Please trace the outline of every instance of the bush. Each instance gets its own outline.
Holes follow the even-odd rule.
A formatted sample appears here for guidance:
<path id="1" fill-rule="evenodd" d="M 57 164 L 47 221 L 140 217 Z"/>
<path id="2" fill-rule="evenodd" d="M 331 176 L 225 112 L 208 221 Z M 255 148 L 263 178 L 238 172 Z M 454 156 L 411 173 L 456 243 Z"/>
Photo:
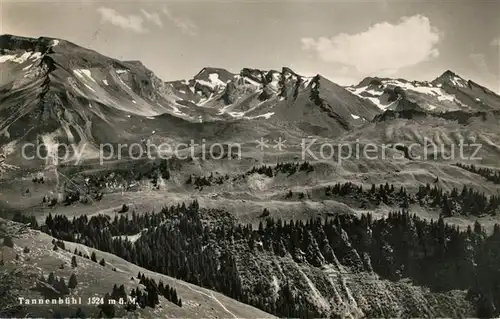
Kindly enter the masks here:
<path id="1" fill-rule="evenodd" d="M 80 308 L 78 308 L 75 315 L 76 318 L 86 318 L 84 311 Z"/>
<path id="2" fill-rule="evenodd" d="M 48 277 L 47 279 L 47 283 L 50 285 L 54 285 L 55 281 L 55 276 L 53 272 L 51 272 Z"/>
<path id="3" fill-rule="evenodd" d="M 124 213 L 128 212 L 129 208 L 126 204 L 123 204 L 121 210 L 117 213 Z"/>
<path id="4" fill-rule="evenodd" d="M 14 247 L 13 239 L 10 237 L 5 237 L 3 242 L 4 246 L 6 246 L 12 248 Z"/>
<path id="5" fill-rule="evenodd" d="M 73 273 L 70 277 L 68 285 L 68 288 L 73 289 L 77 286 L 77 279 L 75 274 Z"/>

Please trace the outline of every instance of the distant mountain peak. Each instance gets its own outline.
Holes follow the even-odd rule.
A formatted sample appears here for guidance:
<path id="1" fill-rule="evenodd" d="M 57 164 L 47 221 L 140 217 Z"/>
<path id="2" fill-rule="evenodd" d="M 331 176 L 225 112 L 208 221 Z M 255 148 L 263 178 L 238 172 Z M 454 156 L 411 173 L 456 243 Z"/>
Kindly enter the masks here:
<path id="1" fill-rule="evenodd" d="M 283 66 L 282 69 L 282 73 L 285 74 L 289 74 L 300 77 L 302 76 L 300 75 L 294 71 L 290 68 L 286 66 Z"/>
<path id="2" fill-rule="evenodd" d="M 140 66 L 144 66 L 144 65 L 141 61 L 137 60 L 129 60 L 127 61 L 123 61 L 124 64 L 130 64 Z"/>
<path id="3" fill-rule="evenodd" d="M 434 84 L 438 84 L 442 85 L 444 84 L 456 87 L 467 87 L 468 85 L 468 81 L 463 78 L 456 73 L 450 70 L 446 70 L 445 72 L 434 80 L 431 82 Z"/>
<path id="4" fill-rule="evenodd" d="M 213 73 L 220 74 L 233 74 L 226 69 L 218 67 L 204 67 L 193 77 L 196 79 L 200 77 L 202 77 L 209 74 L 215 74 Z"/>
<path id="5" fill-rule="evenodd" d="M 459 76 L 456 73 L 448 69 L 449 70 L 444 71 L 442 75 L 439 77 Z"/>
<path id="6" fill-rule="evenodd" d="M 367 87 L 371 85 L 376 85 L 378 86 L 382 84 L 382 79 L 378 77 L 366 77 L 358 83 L 358 84 L 354 86 L 359 88 L 363 87 Z"/>
<path id="7" fill-rule="evenodd" d="M 460 75 L 453 71 L 448 69 L 448 70 L 445 71 L 438 77 L 435 79 L 444 79 L 455 78 L 459 78 L 463 79 Z"/>

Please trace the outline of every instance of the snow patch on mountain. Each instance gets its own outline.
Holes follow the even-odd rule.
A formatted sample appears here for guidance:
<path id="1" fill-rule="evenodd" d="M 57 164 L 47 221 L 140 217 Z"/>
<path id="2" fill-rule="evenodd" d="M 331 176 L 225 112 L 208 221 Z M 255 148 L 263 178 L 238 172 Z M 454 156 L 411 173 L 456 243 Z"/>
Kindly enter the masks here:
<path id="1" fill-rule="evenodd" d="M 220 80 L 219 78 L 219 74 L 215 73 L 211 73 L 209 76 L 209 78 L 210 82 L 217 86 L 217 85 L 221 86 L 225 86 L 226 83 Z"/>
<path id="2" fill-rule="evenodd" d="M 272 80 L 268 85 L 272 90 L 276 92 L 279 91 L 279 86 L 278 88 L 279 80 L 279 74 L 275 72 L 273 72 L 271 76 L 272 76 Z"/>
<path id="3" fill-rule="evenodd" d="M 429 110 L 442 109 L 455 109 L 459 106 L 463 106 L 462 102 L 458 100 L 456 96 L 445 91 L 440 84 L 435 85 L 429 82 L 407 81 L 399 79 L 379 79 L 378 84 L 377 82 L 359 87 L 349 87 L 345 88 L 361 98 L 369 100 L 383 110 L 390 108 L 392 104 L 398 101 L 388 102 L 387 89 L 401 88 L 405 95 L 413 100 L 416 99 L 416 102 L 423 107 Z"/>
<path id="4" fill-rule="evenodd" d="M 35 52 L 31 55 L 30 59 L 32 59 L 34 61 L 41 59 L 42 55 L 42 53 L 40 52 Z"/>
<path id="5" fill-rule="evenodd" d="M 203 86 L 209 87 L 210 89 L 215 90 L 217 87 L 219 90 L 225 88 L 227 84 L 223 81 L 219 79 L 219 74 L 215 73 L 212 73 L 208 75 L 208 80 L 200 79 L 195 79 L 195 83 L 197 83 Z M 191 84 L 190 87 L 191 88 Z"/>
<path id="6" fill-rule="evenodd" d="M 374 104 L 379 108 L 382 110 L 385 110 L 389 108 L 394 104 L 392 103 L 384 104 L 381 100 L 381 99 L 374 97 L 362 97 L 370 101 Z"/>
<path id="7" fill-rule="evenodd" d="M 263 114 L 254 116 L 250 116 L 250 117 L 246 116 L 243 118 L 247 119 L 251 119 L 249 120 L 253 119 L 262 118 L 268 119 L 276 113 L 274 112 L 270 112 Z"/>
<path id="8" fill-rule="evenodd" d="M 236 75 L 235 78 L 236 80 L 240 80 L 240 78 L 243 82 L 243 85 L 250 85 L 256 87 L 261 87 L 262 85 L 256 81 L 253 80 L 246 76 Z"/>
<path id="9" fill-rule="evenodd" d="M 77 69 L 73 70 L 74 74 L 83 79 L 87 78 L 91 80 L 92 82 L 97 83 L 94 78 L 93 78 L 90 70 L 86 69 Z"/>
<path id="10" fill-rule="evenodd" d="M 213 93 L 211 93 L 209 97 L 205 99 L 203 99 L 196 105 L 201 106 L 202 106 L 206 104 L 206 103 L 212 99 L 213 95 Z"/>
<path id="11" fill-rule="evenodd" d="M 9 62 L 17 63 L 18 64 L 22 64 L 26 62 L 29 58 L 35 59 L 39 58 L 42 54 L 39 52 L 29 52 L 27 51 L 22 54 L 18 56 L 19 55 L 4 55 L 0 56 L 0 63 Z"/>
<path id="12" fill-rule="evenodd" d="M 313 79 L 313 77 L 306 77 L 303 83 L 303 86 L 304 88 L 308 86 Z"/>
<path id="13" fill-rule="evenodd" d="M 457 76 L 454 76 L 450 77 L 450 80 L 453 84 L 454 85 L 458 87 L 467 87 L 467 82 L 461 78 Z"/>
<path id="14" fill-rule="evenodd" d="M 0 56 L 0 63 L 4 63 L 8 61 L 11 61 L 16 58 L 16 55 L 4 55 Z"/>
<path id="15" fill-rule="evenodd" d="M 245 114 L 245 112 L 228 112 L 227 114 L 231 115 L 232 117 L 239 118 L 243 118 Z"/>
<path id="16" fill-rule="evenodd" d="M 130 86 L 129 86 L 119 77 L 118 76 L 119 81 L 126 87 L 130 90 L 132 90 Z"/>
<path id="17" fill-rule="evenodd" d="M 18 63 L 21 64 L 25 62 L 31 57 L 32 53 L 33 52 L 25 52 L 20 56 L 13 59 L 12 62 Z"/>
<path id="18" fill-rule="evenodd" d="M 172 105 L 171 104 L 172 111 L 173 109 L 173 114 L 179 116 L 189 117 L 189 116 L 181 111 L 180 110 L 177 106 L 181 107 L 185 107 L 179 104 L 176 105 L 178 106 Z"/>
<path id="19" fill-rule="evenodd" d="M 212 89 L 216 88 L 215 87 L 215 85 L 211 82 L 200 79 L 198 79 L 197 78 L 196 83 L 200 83 L 198 84 L 209 87 Z"/>
<path id="20" fill-rule="evenodd" d="M 83 84 L 90 90 L 94 92 L 96 92 L 92 87 L 85 83 Z"/>
<path id="21" fill-rule="evenodd" d="M 382 90 L 378 91 L 373 89 L 371 89 L 367 86 L 365 87 L 355 88 L 351 87 L 347 87 L 347 90 L 363 99 L 371 101 L 372 103 L 376 105 L 379 109 L 384 110 L 388 109 L 395 102 L 390 102 L 385 100 L 382 98 L 383 92 Z M 313 89 L 316 84 L 317 83 L 313 83 Z"/>
<path id="22" fill-rule="evenodd" d="M 260 118 L 266 118 L 264 119 L 269 120 L 274 114 L 274 112 L 268 112 L 268 113 L 252 116 L 243 116 L 244 119 L 249 120 L 254 120 Z"/>

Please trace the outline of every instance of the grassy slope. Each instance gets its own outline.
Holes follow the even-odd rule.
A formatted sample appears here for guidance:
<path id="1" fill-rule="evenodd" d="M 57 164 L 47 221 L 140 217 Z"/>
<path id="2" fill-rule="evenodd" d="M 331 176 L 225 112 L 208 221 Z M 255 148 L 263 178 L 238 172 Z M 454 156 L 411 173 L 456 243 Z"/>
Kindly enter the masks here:
<path id="1" fill-rule="evenodd" d="M 61 250 L 52 251 L 52 237 L 37 231 L 28 230 L 14 240 L 15 248 L 1 247 L 6 263 L 5 269 L 21 269 L 23 276 L 44 274 L 46 277 L 50 272 L 54 272 L 56 276 L 64 276 L 67 282 L 71 273 L 76 273 L 78 285 L 71 295 L 85 300 L 89 297 L 94 296 L 103 297 L 105 293 L 111 293 L 114 284 L 124 284 L 128 292 L 139 285 L 138 280 L 130 278 L 136 277 L 138 272 L 144 273 L 148 277 L 163 281 L 176 289 L 183 302 L 183 308 L 181 308 L 160 297 L 160 306 L 155 309 L 147 308 L 138 311 L 141 317 L 154 318 L 271 318 L 272 316 L 254 308 L 231 299 L 221 294 L 180 281 L 167 276 L 152 272 L 137 266 L 113 255 L 86 247 L 82 245 L 66 242 L 66 249 L 72 252 Z M 103 257 L 108 264 L 104 267 L 87 259 L 77 256 L 78 268 L 71 269 L 71 259 L 75 248 L 90 256 L 95 250 L 98 260 Z M 49 317 L 53 306 L 38 306 L 26 309 L 32 315 Z M 38 297 L 39 293 L 30 290 L 28 285 L 18 295 L 25 297 Z M 84 310 L 87 315 L 98 315 L 96 306 L 92 306 Z M 28 247 L 31 252 L 24 254 L 23 247 Z M 62 262 L 66 265 L 63 269 L 58 269 Z M 70 309 L 70 314 L 74 313 L 78 307 Z M 16 229 L 19 224 L 9 223 Z M 20 256 L 19 260 L 14 259 L 16 254 Z M 35 281 L 30 281 L 32 287 Z"/>

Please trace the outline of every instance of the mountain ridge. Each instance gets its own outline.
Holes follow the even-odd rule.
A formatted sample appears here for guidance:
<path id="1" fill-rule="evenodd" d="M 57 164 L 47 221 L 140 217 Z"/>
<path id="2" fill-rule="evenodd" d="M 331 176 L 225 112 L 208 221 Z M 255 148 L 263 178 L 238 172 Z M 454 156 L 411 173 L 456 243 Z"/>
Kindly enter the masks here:
<path id="1" fill-rule="evenodd" d="M 43 43 L 48 46 L 47 43 L 54 40 L 66 43 L 73 46 L 82 47 L 74 42 L 72 42 L 64 39 L 46 36 L 32 37 L 15 35 L 13 34 L 0 34 L 0 49 L 5 49 L 6 43 L 10 41 L 18 42 L 22 46 L 18 48 L 21 49 L 26 45 L 25 49 L 34 47 L 27 46 L 28 44 Z M 212 66 L 204 66 L 195 74 L 191 77 L 195 77 L 204 71 L 211 70 L 218 70 L 232 74 L 239 74 L 243 70 L 247 69 L 261 71 L 267 70 L 262 68 L 243 67 L 237 72 L 231 71 L 224 67 L 220 66 L 216 67 Z M 432 80 L 426 80 L 422 81 L 416 80 L 408 80 L 411 82 L 433 82 L 442 77 L 449 76 L 456 76 L 466 81 L 470 81 L 496 94 L 499 94 L 491 89 L 486 87 L 471 79 L 466 80 L 454 71 L 447 69 L 443 73 Z M 357 84 L 346 85 L 345 87 L 351 87 L 360 85 L 364 81 L 369 78 L 378 79 L 383 79 L 406 80 L 403 78 L 397 78 L 379 77 L 375 75 L 372 75 L 364 78 Z M 139 63 L 143 65 L 145 64 L 139 60 L 127 60 L 121 61 L 115 58 L 109 57 L 110 59 L 122 62 Z M 291 74 L 300 75 L 291 68 L 287 66 L 283 66 L 282 70 L 288 70 Z M 162 79 L 166 83 L 178 81 L 182 81 L 182 79 Z M 92 49 L 84 48 L 87 50 L 99 54 L 99 52 Z M 276 69 L 269 69 L 268 71 L 276 71 Z M 305 76 L 301 75 L 303 77 L 313 77 L 316 75 L 310 76 Z M 326 79 L 331 80 L 326 77 Z"/>
<path id="2" fill-rule="evenodd" d="M 262 70 L 253 68 L 242 68 L 237 74 L 220 67 L 204 67 L 190 79 L 165 82 L 138 60 L 122 61 L 106 56 L 68 41 L 47 37 L 33 38 L 3 35 L 0 38 L 0 73 L 0 118 L 0 143 L 4 153 L 6 149 L 16 149 L 22 142 L 33 141 L 55 144 L 59 142 L 99 144 L 105 142 L 135 142 L 155 136 L 165 138 L 157 128 L 168 127 L 174 128 L 168 139 L 180 140 L 190 123 L 208 124 L 209 139 L 234 129 L 242 136 L 254 136 L 252 120 L 268 134 L 277 135 L 283 123 L 302 136 L 321 134 L 334 138 L 362 127 L 367 123 L 384 118 L 393 118 L 392 114 L 381 116 L 385 111 L 424 114 L 455 112 L 487 112 L 500 109 L 500 97 L 489 90 L 448 70 L 432 81 L 410 81 L 403 79 L 367 77 L 354 86 L 343 87 L 318 74 L 312 77 L 304 77 L 285 65 L 279 69 Z M 213 123 L 224 123 L 225 131 L 214 129 Z M 218 136 L 224 140 L 232 137 Z M 160 116 L 167 113 L 173 117 Z"/>

